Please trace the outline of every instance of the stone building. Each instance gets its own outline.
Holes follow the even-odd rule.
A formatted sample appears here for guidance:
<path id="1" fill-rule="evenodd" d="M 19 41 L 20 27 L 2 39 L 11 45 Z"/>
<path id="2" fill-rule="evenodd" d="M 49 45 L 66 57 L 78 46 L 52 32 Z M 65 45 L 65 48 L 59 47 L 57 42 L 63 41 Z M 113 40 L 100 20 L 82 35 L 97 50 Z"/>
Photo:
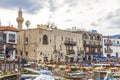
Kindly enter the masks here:
<path id="1" fill-rule="evenodd" d="M 18 17 L 17 19 L 19 32 L 18 33 L 18 40 L 17 49 L 17 53 L 16 57 L 26 58 L 28 60 L 35 60 L 39 61 L 40 60 L 43 62 L 53 61 L 56 62 L 73 62 L 77 61 L 82 60 L 83 56 L 84 57 L 88 60 L 92 60 L 94 55 L 102 55 L 102 35 L 97 33 L 88 32 L 84 31 L 71 31 L 73 32 L 66 30 L 60 30 L 56 28 L 50 27 L 48 26 L 50 25 L 37 25 L 38 28 L 23 30 L 22 28 L 22 24 L 24 20 L 22 16 L 22 11 L 20 8 L 18 12 Z M 75 27 L 74 29 L 76 29 Z"/>
<path id="2" fill-rule="evenodd" d="M 18 43 L 16 47 L 17 49 L 16 57 L 24 58 L 30 61 L 32 61 L 37 60 L 37 61 L 41 60 L 43 62 L 48 62 L 52 61 L 57 62 L 72 62 L 79 61 L 81 59 L 80 50 L 83 50 L 82 37 L 82 35 L 81 34 L 73 33 L 67 31 L 56 29 L 56 27 L 54 28 L 49 25 L 37 25 L 37 28 L 31 29 L 23 29 L 23 26 L 22 26 L 24 19 L 22 15 L 22 11 L 23 10 L 19 9 L 18 14 L 18 16 L 16 20 L 18 24 L 19 33 L 18 31 L 17 35 L 18 37 L 17 39 Z M 26 26 L 28 27 L 27 24 Z"/>
<path id="3" fill-rule="evenodd" d="M 83 33 L 83 44 L 85 45 L 83 45 L 85 53 L 86 56 L 85 56 L 87 60 L 92 60 L 93 58 L 93 56 L 98 55 L 102 56 L 103 55 L 102 50 L 102 34 L 90 32 L 85 32 L 87 33 Z"/>
<path id="4" fill-rule="evenodd" d="M 67 31 L 54 28 L 44 28 L 45 26 L 42 28 L 37 28 L 33 29 L 21 30 L 17 33 L 18 39 L 18 43 L 16 49 L 17 47 L 17 55 L 15 56 L 21 56 L 19 57 L 24 58 L 30 61 L 37 60 L 37 61 L 41 60 L 43 62 L 53 61 L 56 62 L 72 62 L 79 61 L 81 58 L 80 50 L 83 50 L 82 37 L 82 35 L 81 34 L 73 33 Z"/>
<path id="5" fill-rule="evenodd" d="M 83 43 L 84 53 L 85 54 L 84 57 L 85 60 L 89 60 L 90 61 L 94 59 L 92 58 L 96 55 L 103 55 L 102 50 L 102 34 L 97 33 L 97 31 L 93 30 L 91 32 L 83 31 L 75 31 L 73 32 L 82 34 Z"/>

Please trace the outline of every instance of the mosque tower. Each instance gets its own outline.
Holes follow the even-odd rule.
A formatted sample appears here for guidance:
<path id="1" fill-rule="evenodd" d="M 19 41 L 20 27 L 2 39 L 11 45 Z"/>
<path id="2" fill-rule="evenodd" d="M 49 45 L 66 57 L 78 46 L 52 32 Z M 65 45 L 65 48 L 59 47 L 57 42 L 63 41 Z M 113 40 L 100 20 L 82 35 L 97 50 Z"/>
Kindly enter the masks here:
<path id="1" fill-rule="evenodd" d="M 22 30 L 22 26 L 24 19 L 22 16 L 22 11 L 21 7 L 19 7 L 18 16 L 16 19 L 16 20 L 18 24 L 17 28 L 18 26 L 18 30 Z"/>

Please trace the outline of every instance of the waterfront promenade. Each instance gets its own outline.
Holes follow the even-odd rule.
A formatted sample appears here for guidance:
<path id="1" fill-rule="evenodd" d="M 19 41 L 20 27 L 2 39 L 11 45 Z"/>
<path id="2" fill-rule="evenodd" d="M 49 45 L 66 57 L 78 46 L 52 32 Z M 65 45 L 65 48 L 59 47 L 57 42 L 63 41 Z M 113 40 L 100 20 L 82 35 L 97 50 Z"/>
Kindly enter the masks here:
<path id="1" fill-rule="evenodd" d="M 21 68 L 22 70 L 22 66 L 20 63 L 19 65 L 17 61 L 1 60 L 0 63 L 0 80 L 2 79 L 3 80 L 7 80 L 5 79 L 12 80 L 18 80 L 20 74 Z"/>
<path id="2" fill-rule="evenodd" d="M 18 77 L 19 73 L 12 73 L 14 74 L 10 74 L 2 75 L 1 74 L 0 79 L 11 79 L 12 80 L 14 77 L 14 80 Z"/>
<path id="3" fill-rule="evenodd" d="M 29 74 L 32 72 L 33 76 L 35 74 L 39 74 L 39 71 L 42 69 L 47 69 L 51 71 L 56 76 L 63 77 L 71 79 L 73 79 L 73 78 L 77 80 L 78 78 L 80 79 L 85 78 L 89 79 L 87 78 L 91 78 L 91 80 L 94 76 L 94 71 L 103 71 L 113 69 L 113 65 L 111 65 L 112 63 L 116 63 L 115 62 L 111 62 L 111 61 L 109 62 L 98 63 L 100 64 L 98 65 L 102 64 L 100 65 L 105 64 L 106 66 L 106 63 L 109 63 L 110 64 L 107 68 L 107 66 L 102 68 L 93 66 L 93 64 L 96 64 L 94 63 L 90 64 L 89 62 L 73 63 L 55 63 L 57 64 L 51 63 L 38 63 L 37 65 L 34 63 L 33 62 L 30 66 L 24 67 L 20 64 L 16 63 L 9 62 L 4 64 L 0 64 L 1 65 L 0 68 L 0 79 L 6 78 L 10 78 L 10 80 L 18 80 L 19 76 L 23 73 L 18 71 L 20 71 L 20 70 L 24 68 L 25 72 L 26 70 L 28 75 Z M 114 68 L 117 70 L 120 70 L 120 68 L 118 67 Z M 80 74 L 80 73 L 84 73 L 85 71 L 85 74 Z M 77 75 L 72 75 L 75 74 Z M 78 75 L 79 74 L 79 77 Z"/>

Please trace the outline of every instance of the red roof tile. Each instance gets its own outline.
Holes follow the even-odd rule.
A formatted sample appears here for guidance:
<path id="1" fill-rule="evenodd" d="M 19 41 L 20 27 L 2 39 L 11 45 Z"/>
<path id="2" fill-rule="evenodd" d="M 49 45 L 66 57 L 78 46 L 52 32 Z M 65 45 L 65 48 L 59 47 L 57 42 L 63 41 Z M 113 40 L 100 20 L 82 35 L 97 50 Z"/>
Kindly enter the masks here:
<path id="1" fill-rule="evenodd" d="M 0 31 L 11 31 L 18 32 L 18 29 L 15 28 L 10 26 L 0 26 Z"/>

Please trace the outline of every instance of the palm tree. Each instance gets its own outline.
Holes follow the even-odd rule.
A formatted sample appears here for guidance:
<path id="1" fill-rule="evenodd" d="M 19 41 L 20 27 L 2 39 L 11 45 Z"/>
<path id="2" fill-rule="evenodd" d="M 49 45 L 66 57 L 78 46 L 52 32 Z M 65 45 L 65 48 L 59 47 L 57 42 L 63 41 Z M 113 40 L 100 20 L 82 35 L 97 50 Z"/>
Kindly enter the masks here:
<path id="1" fill-rule="evenodd" d="M 28 19 L 25 23 L 25 24 L 28 29 L 31 23 Z"/>

